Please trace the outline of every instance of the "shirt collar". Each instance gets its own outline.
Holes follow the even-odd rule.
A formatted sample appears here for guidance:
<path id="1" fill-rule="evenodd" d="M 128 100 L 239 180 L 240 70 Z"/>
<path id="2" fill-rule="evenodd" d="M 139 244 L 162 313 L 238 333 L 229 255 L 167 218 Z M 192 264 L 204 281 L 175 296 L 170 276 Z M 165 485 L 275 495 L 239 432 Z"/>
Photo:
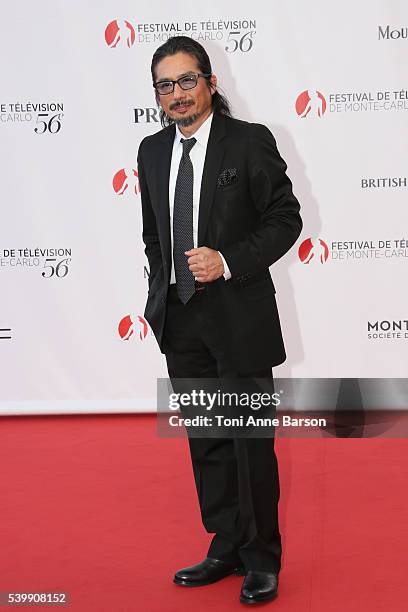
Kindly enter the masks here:
<path id="1" fill-rule="evenodd" d="M 206 147 L 208 142 L 212 122 L 213 116 L 213 112 L 190 138 L 194 137 L 201 146 Z M 180 145 L 181 138 L 185 139 L 185 137 L 180 131 L 178 126 L 176 124 L 175 139 L 175 145 Z"/>

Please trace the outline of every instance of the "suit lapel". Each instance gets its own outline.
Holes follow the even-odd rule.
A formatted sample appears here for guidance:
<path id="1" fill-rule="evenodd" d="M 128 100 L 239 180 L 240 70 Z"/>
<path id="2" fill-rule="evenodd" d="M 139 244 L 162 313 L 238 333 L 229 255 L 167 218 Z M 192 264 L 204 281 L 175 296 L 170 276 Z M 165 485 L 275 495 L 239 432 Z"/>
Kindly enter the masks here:
<path id="1" fill-rule="evenodd" d="M 198 234 L 198 246 L 205 246 L 204 241 L 210 215 L 211 208 L 213 203 L 217 180 L 225 152 L 225 145 L 221 142 L 226 133 L 226 122 L 224 117 L 215 113 L 213 117 L 211 127 L 206 153 L 201 185 L 199 209 Z"/>

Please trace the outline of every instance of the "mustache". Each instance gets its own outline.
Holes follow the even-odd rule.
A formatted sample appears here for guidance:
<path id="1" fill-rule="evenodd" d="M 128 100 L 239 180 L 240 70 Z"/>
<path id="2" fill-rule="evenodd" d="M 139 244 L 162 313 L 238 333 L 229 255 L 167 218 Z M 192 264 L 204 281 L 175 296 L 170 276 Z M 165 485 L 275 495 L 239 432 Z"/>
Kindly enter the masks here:
<path id="1" fill-rule="evenodd" d="M 176 101 L 172 103 L 169 107 L 170 110 L 174 110 L 178 108 L 180 106 L 189 106 L 195 103 L 191 100 L 186 100 L 184 101 Z"/>

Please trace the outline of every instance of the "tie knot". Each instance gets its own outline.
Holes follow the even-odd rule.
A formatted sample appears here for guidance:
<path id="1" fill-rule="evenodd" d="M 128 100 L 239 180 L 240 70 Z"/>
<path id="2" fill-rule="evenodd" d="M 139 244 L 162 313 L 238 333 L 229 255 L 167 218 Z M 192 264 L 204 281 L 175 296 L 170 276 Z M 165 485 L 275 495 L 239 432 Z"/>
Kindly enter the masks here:
<path id="1" fill-rule="evenodd" d="M 195 138 L 193 137 L 189 139 L 183 139 L 183 138 L 179 141 L 182 143 L 183 147 L 183 155 L 189 155 L 192 148 L 195 144 L 197 142 Z"/>

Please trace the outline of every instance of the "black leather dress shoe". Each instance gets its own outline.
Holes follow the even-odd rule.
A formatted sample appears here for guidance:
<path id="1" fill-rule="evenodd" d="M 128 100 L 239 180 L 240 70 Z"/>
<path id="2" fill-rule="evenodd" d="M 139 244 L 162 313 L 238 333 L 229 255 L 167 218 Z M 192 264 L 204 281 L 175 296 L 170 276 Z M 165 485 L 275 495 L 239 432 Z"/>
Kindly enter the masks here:
<path id="1" fill-rule="evenodd" d="M 244 567 L 237 564 L 231 564 L 220 560 L 207 557 L 206 559 L 198 564 L 181 569 L 177 571 L 174 577 L 174 583 L 185 586 L 200 586 L 213 583 L 218 581 L 229 575 L 234 574 L 242 576 L 245 575 Z"/>
<path id="2" fill-rule="evenodd" d="M 260 603 L 274 599 L 277 595 L 278 587 L 278 578 L 277 574 L 270 572 L 248 570 L 241 589 L 240 598 L 241 603 L 248 604 Z"/>

